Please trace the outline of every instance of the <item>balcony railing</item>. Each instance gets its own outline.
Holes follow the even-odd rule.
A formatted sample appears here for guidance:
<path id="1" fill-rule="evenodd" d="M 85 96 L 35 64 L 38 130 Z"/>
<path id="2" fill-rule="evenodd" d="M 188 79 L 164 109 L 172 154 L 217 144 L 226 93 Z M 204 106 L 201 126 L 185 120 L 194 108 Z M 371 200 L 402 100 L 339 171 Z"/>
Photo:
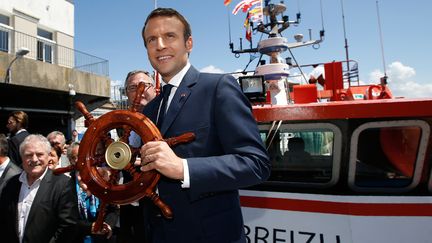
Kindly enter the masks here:
<path id="1" fill-rule="evenodd" d="M 111 102 L 115 105 L 117 109 L 121 109 L 125 110 L 128 109 L 127 96 L 124 95 L 124 89 L 122 85 L 114 85 L 116 86 L 111 86 Z"/>
<path id="2" fill-rule="evenodd" d="M 109 65 L 108 60 L 97 57 L 80 51 L 56 44 L 54 41 L 39 37 L 35 37 L 24 33 L 0 26 L 0 51 L 1 51 L 13 54 L 21 47 L 26 47 L 31 51 L 25 56 L 29 58 L 77 70 L 102 76 L 109 76 Z"/>

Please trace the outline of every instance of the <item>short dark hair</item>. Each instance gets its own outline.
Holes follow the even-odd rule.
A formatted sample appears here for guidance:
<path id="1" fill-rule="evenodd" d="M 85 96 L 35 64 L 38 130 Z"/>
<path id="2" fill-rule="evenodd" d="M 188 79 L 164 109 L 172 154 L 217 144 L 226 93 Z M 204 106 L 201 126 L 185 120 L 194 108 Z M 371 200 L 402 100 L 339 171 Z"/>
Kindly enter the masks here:
<path id="1" fill-rule="evenodd" d="M 174 9 L 170 8 L 156 8 L 149 14 L 146 20 L 142 29 L 142 35 L 144 42 L 145 47 L 146 45 L 145 37 L 144 35 L 145 29 L 149 20 L 153 18 L 162 16 L 169 17 L 175 17 L 177 18 L 183 23 L 184 27 L 184 38 L 185 42 L 192 34 L 191 28 L 190 25 L 184 16 Z"/>
<path id="2" fill-rule="evenodd" d="M 22 128 L 27 129 L 28 125 L 28 115 L 23 111 L 14 111 L 10 113 L 8 117 L 13 117 L 14 120 L 19 124 L 20 124 L 20 128 Z"/>

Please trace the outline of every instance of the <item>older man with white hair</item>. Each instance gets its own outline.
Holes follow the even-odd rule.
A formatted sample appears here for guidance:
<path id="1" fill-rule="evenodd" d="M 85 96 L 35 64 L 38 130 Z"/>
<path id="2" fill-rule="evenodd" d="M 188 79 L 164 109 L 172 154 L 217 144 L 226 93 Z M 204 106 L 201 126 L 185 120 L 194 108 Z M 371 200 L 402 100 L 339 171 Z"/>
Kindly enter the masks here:
<path id="1" fill-rule="evenodd" d="M 24 171 L 20 174 L 13 177 L 7 182 L 0 197 L 0 213 L 2 220 L 0 220 L 0 234 L 3 242 L 18 242 L 22 243 L 31 242 L 70 242 L 73 238 L 78 217 L 78 211 L 73 181 L 69 177 L 62 175 L 54 176 L 48 168 L 49 153 L 51 146 L 47 139 L 41 135 L 28 135 L 20 146 L 20 153 L 23 163 L 23 167 Z"/>

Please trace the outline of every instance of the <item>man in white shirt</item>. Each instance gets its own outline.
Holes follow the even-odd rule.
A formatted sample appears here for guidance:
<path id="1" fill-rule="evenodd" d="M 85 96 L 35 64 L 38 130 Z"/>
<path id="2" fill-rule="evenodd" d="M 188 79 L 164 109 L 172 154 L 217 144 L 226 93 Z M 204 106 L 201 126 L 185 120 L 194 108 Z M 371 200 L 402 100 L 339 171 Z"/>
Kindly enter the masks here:
<path id="1" fill-rule="evenodd" d="M 7 155 L 8 155 L 8 142 L 6 137 L 4 134 L 0 134 L 0 195 L 3 188 L 7 181 L 12 177 L 17 174 L 21 173 L 22 170 L 18 166 L 11 162 L 11 161 Z"/>
<path id="2" fill-rule="evenodd" d="M 51 146 L 47 139 L 41 135 L 28 135 L 20 146 L 20 152 L 23 162 L 23 167 L 24 171 L 20 174 L 13 177 L 7 182 L 0 196 L 0 215 L 2 215 L 2 220 L 0 220 L 0 234 L 3 242 L 71 242 L 78 217 L 78 211 L 73 181 L 64 175 L 54 176 L 47 166 L 49 158 L 49 154 Z"/>
<path id="3" fill-rule="evenodd" d="M 157 8 L 149 14 L 142 30 L 142 35 L 150 63 L 161 76 L 162 93 L 145 106 L 143 113 L 157 125 L 163 138 L 168 138 L 191 132 L 195 133 L 195 140 L 189 143 L 178 145 L 171 149 L 165 141 L 148 141 L 141 148 L 141 171 L 157 170 L 161 175 L 157 186 L 160 199 L 171 207 L 173 215 L 171 219 L 160 217 L 164 212 L 158 208 L 150 209 L 146 218 L 151 242 L 182 243 L 218 242 L 246 243 L 238 189 L 264 182 L 270 175 L 271 166 L 255 120 L 252 114 L 250 104 L 234 77 L 228 74 L 214 74 L 200 72 L 189 63 L 189 56 L 193 48 L 193 41 L 191 28 L 185 17 L 172 8 Z"/>

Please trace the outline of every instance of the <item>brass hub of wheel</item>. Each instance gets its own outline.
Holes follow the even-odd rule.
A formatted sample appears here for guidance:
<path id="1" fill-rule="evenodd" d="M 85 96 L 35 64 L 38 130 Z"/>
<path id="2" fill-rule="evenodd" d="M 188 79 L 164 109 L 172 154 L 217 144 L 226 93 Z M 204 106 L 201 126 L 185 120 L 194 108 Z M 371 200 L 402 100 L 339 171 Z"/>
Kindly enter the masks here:
<path id="1" fill-rule="evenodd" d="M 132 153 L 129 146 L 125 143 L 121 141 L 117 141 L 112 143 L 107 147 L 105 154 L 105 159 L 108 165 L 112 168 L 117 170 L 121 170 L 130 162 L 132 155 Z"/>

